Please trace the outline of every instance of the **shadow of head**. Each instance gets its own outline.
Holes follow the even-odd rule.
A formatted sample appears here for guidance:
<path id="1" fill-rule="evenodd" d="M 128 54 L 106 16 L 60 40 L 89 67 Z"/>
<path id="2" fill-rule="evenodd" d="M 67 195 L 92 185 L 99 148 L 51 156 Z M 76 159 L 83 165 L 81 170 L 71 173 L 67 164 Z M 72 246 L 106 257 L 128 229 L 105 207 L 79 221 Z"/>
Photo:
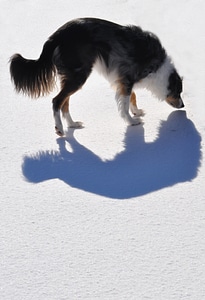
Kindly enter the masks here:
<path id="1" fill-rule="evenodd" d="M 142 126 L 128 127 L 124 139 L 124 150 L 115 156 L 112 160 L 104 161 L 94 153 L 79 143 L 73 136 L 74 131 L 69 131 L 69 135 L 65 138 L 58 139 L 59 151 L 53 152 L 46 151 L 40 152 L 33 156 L 25 156 L 22 167 L 23 173 L 26 179 L 31 182 L 36 183 L 51 179 L 57 178 L 63 181 L 70 186 L 89 192 L 115 199 L 126 199 L 146 194 L 181 182 L 190 181 L 196 177 L 200 165 L 201 155 L 201 138 L 194 125 L 186 116 L 186 111 L 175 111 L 168 117 L 167 121 L 162 121 L 160 125 L 157 139 L 151 143 L 146 143 L 144 139 L 144 130 Z M 69 152 L 66 148 L 66 143 L 70 144 L 73 152 Z"/>

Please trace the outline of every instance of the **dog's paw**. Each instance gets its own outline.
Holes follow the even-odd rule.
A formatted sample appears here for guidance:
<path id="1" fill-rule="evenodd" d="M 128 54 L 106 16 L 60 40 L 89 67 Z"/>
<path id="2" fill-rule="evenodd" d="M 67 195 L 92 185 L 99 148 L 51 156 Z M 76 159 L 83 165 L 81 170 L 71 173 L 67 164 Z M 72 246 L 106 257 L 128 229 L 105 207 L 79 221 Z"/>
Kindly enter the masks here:
<path id="1" fill-rule="evenodd" d="M 137 117 L 141 117 L 145 115 L 145 112 L 141 109 L 137 109 L 136 107 L 132 107 L 131 111 L 133 115 Z"/>
<path id="2" fill-rule="evenodd" d="M 131 119 L 130 125 L 133 126 L 141 124 L 141 119 L 139 117 L 135 116 L 132 118 Z"/>
<path id="3" fill-rule="evenodd" d="M 55 127 L 55 131 L 58 136 L 64 136 L 64 132 L 62 128 L 60 130 L 56 125 Z"/>
<path id="4" fill-rule="evenodd" d="M 83 123 L 81 122 L 74 122 L 71 124 L 69 124 L 69 128 L 83 128 Z"/>

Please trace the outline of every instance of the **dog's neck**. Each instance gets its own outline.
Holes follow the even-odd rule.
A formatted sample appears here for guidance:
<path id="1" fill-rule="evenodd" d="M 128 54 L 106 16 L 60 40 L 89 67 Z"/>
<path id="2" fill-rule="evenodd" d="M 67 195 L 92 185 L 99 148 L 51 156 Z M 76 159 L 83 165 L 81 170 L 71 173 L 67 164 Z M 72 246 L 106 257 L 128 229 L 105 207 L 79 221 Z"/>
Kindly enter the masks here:
<path id="1" fill-rule="evenodd" d="M 169 78 L 170 74 L 174 71 L 174 66 L 169 56 L 167 56 L 165 60 L 156 72 L 150 73 L 147 77 L 143 79 L 138 83 L 136 84 L 136 88 L 145 88 L 151 92 L 151 93 L 161 101 L 165 100 L 168 94 Z"/>

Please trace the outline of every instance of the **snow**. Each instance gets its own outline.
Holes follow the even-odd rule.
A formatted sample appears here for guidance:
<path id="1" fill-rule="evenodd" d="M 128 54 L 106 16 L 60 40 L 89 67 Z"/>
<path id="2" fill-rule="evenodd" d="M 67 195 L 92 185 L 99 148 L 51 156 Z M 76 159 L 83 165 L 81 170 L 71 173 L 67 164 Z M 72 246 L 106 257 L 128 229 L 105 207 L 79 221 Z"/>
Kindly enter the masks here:
<path id="1" fill-rule="evenodd" d="M 205 185 L 204 143 L 205 133 L 205 55 L 204 19 L 205 3 L 201 0 L 162 0 L 156 1 L 122 0 L 80 1 L 0 0 L 0 33 L 2 38 L 0 59 L 1 133 L 0 156 L 1 169 L 0 184 L 0 299 L 9 300 L 109 299 L 196 300 L 205 298 L 205 241 L 204 237 Z M 82 90 L 71 98 L 71 113 L 74 119 L 84 122 L 85 128 L 77 130 L 67 130 L 65 138 L 56 138 L 50 100 L 58 91 L 45 98 L 33 101 L 14 92 L 9 73 L 9 57 L 17 52 L 28 58 L 37 58 L 47 37 L 68 20 L 84 16 L 100 17 L 124 24 L 135 24 L 158 35 L 184 79 L 184 97 L 185 109 L 179 111 L 173 109 L 165 103 L 160 103 L 144 90 L 137 91 L 138 104 L 146 113 L 143 126 L 127 127 L 118 115 L 113 91 L 107 82 L 94 71 Z"/>

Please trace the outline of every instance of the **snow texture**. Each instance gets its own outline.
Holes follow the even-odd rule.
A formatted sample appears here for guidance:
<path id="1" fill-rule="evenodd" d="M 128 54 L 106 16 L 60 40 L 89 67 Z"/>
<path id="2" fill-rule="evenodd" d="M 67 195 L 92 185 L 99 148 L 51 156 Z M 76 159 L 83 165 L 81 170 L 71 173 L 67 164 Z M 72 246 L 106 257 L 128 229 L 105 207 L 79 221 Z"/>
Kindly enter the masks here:
<path id="1" fill-rule="evenodd" d="M 0 300 L 50 300 L 107 299 L 194 300 L 205 299 L 205 176 L 204 153 L 205 123 L 205 43 L 204 26 L 205 2 L 201 0 L 158 0 L 112 0 L 62 1 L 46 0 L 0 0 L 0 30 L 1 42 L 0 69 L 1 123 L 0 164 Z M 83 88 L 71 98 L 71 113 L 74 119 L 84 122 L 84 129 L 67 129 L 65 137 L 59 138 L 55 135 L 51 104 L 51 99 L 58 92 L 57 88 L 50 96 L 35 101 L 15 93 L 10 80 L 8 60 L 16 51 L 27 58 L 38 58 L 45 40 L 60 26 L 71 19 L 85 16 L 98 17 L 124 24 L 136 24 L 157 34 L 184 80 L 183 100 L 186 108 L 176 111 L 164 102 L 160 102 L 145 90 L 137 90 L 138 107 L 145 110 L 144 124 L 128 128 L 118 114 L 114 92 L 103 78 L 94 71 Z"/>

